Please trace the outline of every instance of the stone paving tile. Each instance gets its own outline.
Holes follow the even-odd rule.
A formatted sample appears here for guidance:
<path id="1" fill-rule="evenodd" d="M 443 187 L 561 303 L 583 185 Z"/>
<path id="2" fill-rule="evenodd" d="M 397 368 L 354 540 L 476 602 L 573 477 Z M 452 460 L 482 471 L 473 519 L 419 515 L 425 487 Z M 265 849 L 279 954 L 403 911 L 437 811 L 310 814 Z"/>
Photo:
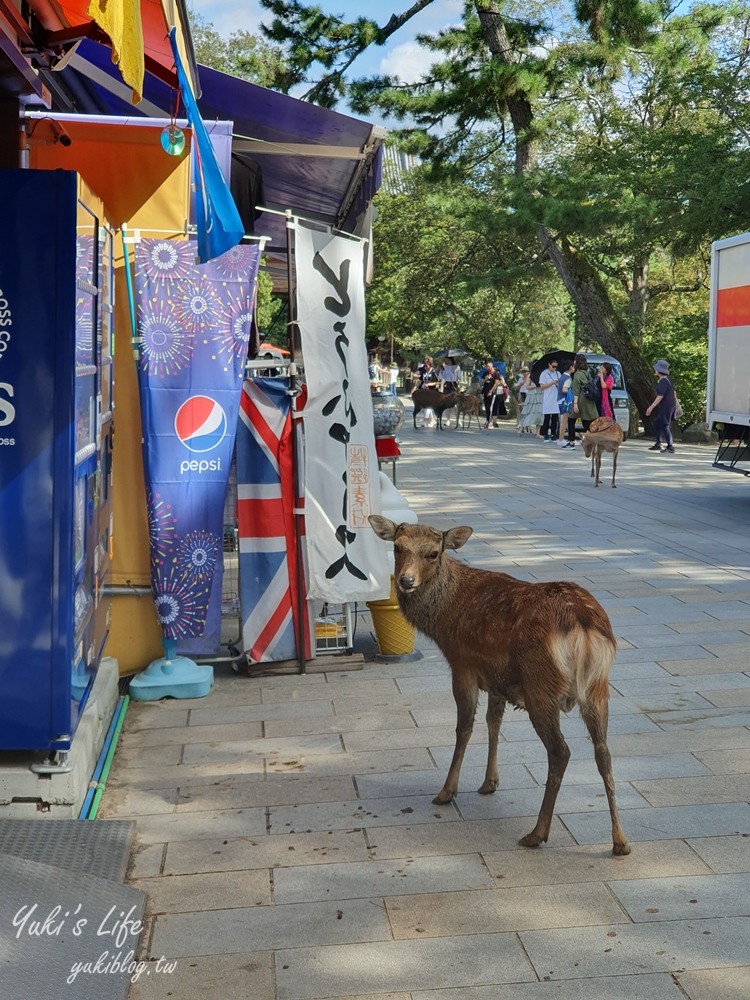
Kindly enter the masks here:
<path id="1" fill-rule="evenodd" d="M 454 806 L 435 806 L 429 796 L 404 796 L 397 798 L 384 798 L 369 800 L 357 800 L 346 803 L 335 802 L 294 806 L 271 807 L 269 811 L 269 831 L 273 834 L 308 832 L 314 830 L 350 829 L 354 827 L 367 828 L 419 823 L 430 824 L 460 821 L 460 816 Z"/>
<path id="2" fill-rule="evenodd" d="M 568 886 L 528 886 L 516 888 L 499 888 L 492 891 L 461 891 L 445 892 L 433 891 L 428 895 L 415 895 L 388 897 L 384 900 L 395 940 L 443 937 L 464 934 L 481 934 L 544 928 L 588 926 L 626 922 L 628 918 L 603 884 L 590 883 L 577 886 L 574 894 Z"/>
<path id="3" fill-rule="evenodd" d="M 706 837 L 719 835 L 750 834 L 750 805 L 744 801 L 736 803 L 644 808 L 640 809 L 620 809 L 620 820 L 630 841 L 676 839 Z M 608 814 L 600 812 L 561 814 L 561 819 L 577 841 L 582 844 L 606 843 L 612 834 Z"/>
<path id="4" fill-rule="evenodd" d="M 711 659 L 671 661 L 664 663 L 664 669 L 668 670 L 670 674 L 732 674 L 739 673 L 747 669 L 748 658 L 746 654 L 734 654 L 730 656 L 718 656 Z"/>
<path id="5" fill-rule="evenodd" d="M 107 792 L 103 799 L 98 815 L 102 818 L 116 818 L 135 817 L 174 812 L 178 797 L 178 788 L 144 789 L 125 787 L 107 787 Z"/>
<path id="6" fill-rule="evenodd" d="M 228 810 L 182 813 L 178 814 L 145 816 L 139 819 L 137 826 L 137 836 L 142 843 L 187 841 L 215 837 L 218 829 L 227 837 L 238 836 L 263 836 L 266 831 L 265 809 L 234 809 Z"/>
<path id="7" fill-rule="evenodd" d="M 681 633 L 673 631 L 659 635 L 636 635 L 637 629 L 629 629 L 624 637 L 637 648 L 644 650 L 654 649 L 656 659 L 660 658 L 662 647 L 686 647 L 696 645 L 710 649 L 709 643 L 714 644 L 725 642 L 741 642 L 742 634 L 739 630 L 690 633 Z"/>
<path id="8" fill-rule="evenodd" d="M 164 746 L 180 746 L 193 743 L 209 743 L 218 744 L 227 741 L 240 741 L 263 737 L 263 726 L 261 722 L 242 723 L 209 725 L 183 726 L 167 728 L 158 728 L 126 734 L 118 747 L 130 749 L 151 747 L 159 749 L 159 757 Z"/>
<path id="9" fill-rule="evenodd" d="M 415 772 L 398 772 L 374 775 L 354 776 L 359 794 L 362 799 L 389 797 L 396 795 L 417 796 L 435 796 L 441 788 L 445 775 L 435 767 L 431 770 Z M 534 780 L 528 769 L 522 765 L 508 765 L 501 768 L 501 786 L 506 789 L 512 788 L 535 787 L 539 782 Z M 484 766 L 464 766 L 461 772 L 461 789 L 478 789 L 483 782 L 486 770 Z M 708 770 L 696 762 L 701 774 Z M 546 769 L 542 780 L 546 782 Z"/>
<path id="10" fill-rule="evenodd" d="M 366 860 L 370 856 L 363 832 L 359 829 L 283 836 L 265 836 L 254 839 L 246 836 L 231 840 L 223 838 L 187 841 L 175 841 L 168 844 L 163 870 L 164 875 L 196 874 L 214 872 L 251 870 L 317 863 L 323 865 L 333 862 L 350 862 Z"/>
<path id="11" fill-rule="evenodd" d="M 715 709 L 711 708 L 703 709 L 696 708 L 684 711 L 674 711 L 660 712 L 658 716 L 658 724 L 663 727 L 679 727 L 693 729 L 750 726 L 750 712 L 741 708 L 736 709 L 730 708 Z"/>
<path id="12" fill-rule="evenodd" d="M 135 788 L 154 789 L 171 786 L 184 787 L 193 784 L 203 784 L 217 778 L 233 776 L 240 777 L 244 780 L 264 781 L 265 763 L 261 757 L 243 760 L 225 761 L 202 765 L 145 766 L 136 768 L 121 768 L 116 764 L 111 773 L 106 787 L 126 786 Z"/>
<path id="13" fill-rule="evenodd" d="M 290 776 L 279 776 L 260 781 L 247 781 L 242 778 L 222 778 L 210 784 L 190 786 L 179 790 L 176 812 L 216 809 L 258 807 L 286 804 L 299 804 L 309 802 L 349 801 L 355 796 L 355 788 L 351 777 L 343 776 L 324 778 L 313 778 Z"/>
<path id="14" fill-rule="evenodd" d="M 489 819 L 493 817 L 536 816 L 541 806 L 543 794 L 543 788 L 525 789 L 505 789 L 501 787 L 493 795 L 482 795 L 459 793 L 456 798 L 456 805 L 462 817 L 467 820 Z M 556 810 L 559 814 L 586 811 L 608 811 L 608 803 L 601 778 L 596 784 L 562 784 L 557 799 Z M 629 783 L 621 782 L 617 788 L 618 809 L 636 809 L 646 802 Z"/>
<path id="15" fill-rule="evenodd" d="M 617 783 L 625 781 L 643 781 L 647 779 L 668 778 L 680 778 L 710 774 L 710 770 L 690 753 L 668 753 L 658 756 L 614 756 L 612 761 L 614 778 Z M 565 784 L 586 783 L 593 784 L 601 780 L 594 759 L 586 760 L 571 760 L 567 766 L 563 780 Z M 547 768 L 544 762 L 528 764 L 528 769 L 539 784 L 546 783 Z M 637 786 L 639 790 L 643 794 L 641 787 Z"/>
<path id="16" fill-rule="evenodd" d="M 750 867 L 749 860 L 750 836 L 746 833 L 741 835 L 717 837 L 706 837 L 688 841 L 689 846 L 698 854 L 713 871 L 719 874 L 746 873 Z"/>
<path id="17" fill-rule="evenodd" d="M 355 752 L 344 752 L 327 757 L 321 754 L 311 755 L 297 754 L 287 759 L 267 759 L 266 764 L 269 773 L 306 773 L 317 777 L 357 773 L 374 773 L 400 770 L 424 770 L 433 766 L 434 762 L 430 754 L 426 749 L 412 748 L 398 749 Z"/>
<path id="18" fill-rule="evenodd" d="M 482 820 L 448 824 L 444 826 L 423 824 L 411 827 L 385 827 L 368 831 L 371 854 L 374 859 L 390 859 L 426 857 L 488 851 L 511 850 L 528 854 L 528 849 L 517 846 L 517 841 L 529 832 L 530 823 L 528 817 L 515 817 L 506 819 Z M 549 841 L 557 847 L 575 844 L 573 838 L 557 817 L 553 817 Z"/>
<path id="19" fill-rule="evenodd" d="M 279 756 L 289 757 L 303 754 L 311 756 L 318 754 L 325 755 L 333 755 L 343 752 L 339 738 L 335 735 L 316 735 L 283 738 L 246 740 L 226 742 L 214 747 L 203 744 L 198 744 L 185 747 L 182 762 L 186 764 L 202 764 L 233 760 L 238 757 L 254 755 L 262 757 Z"/>
<path id="20" fill-rule="evenodd" d="M 739 747 L 750 749 L 750 730 L 746 727 L 734 727 L 730 729 L 699 730 L 691 731 L 675 729 L 648 736 L 635 735 L 611 736 L 608 741 L 612 757 L 641 754 L 666 753 L 685 751 L 692 752 L 702 761 L 704 755 L 703 751 L 733 751 Z"/>
<path id="21" fill-rule="evenodd" d="M 134 768 L 149 768 L 149 764 L 157 758 L 161 766 L 180 764 L 182 759 L 182 745 L 175 746 L 161 747 L 156 753 L 152 747 L 143 747 L 139 744 L 138 746 L 129 748 L 125 746 L 118 747 L 117 752 L 118 769 Z"/>
<path id="22" fill-rule="evenodd" d="M 219 708 L 212 708 L 209 695 L 204 708 L 192 710 L 190 721 L 191 726 L 240 723 L 245 722 L 258 722 L 287 719 L 303 719 L 309 716 L 331 716 L 333 712 L 330 698 L 324 698 L 325 692 L 317 691 L 318 697 L 314 700 L 296 701 L 292 700 L 276 702 L 269 704 L 255 704 L 247 705 L 243 703 Z"/>
<path id="23" fill-rule="evenodd" d="M 128 878 L 131 879 L 155 877 L 161 874 L 166 847 L 165 843 L 160 843 L 145 845 L 140 845 L 136 842 L 133 847 L 128 870 Z"/>
<path id="24" fill-rule="evenodd" d="M 750 995 L 750 966 L 747 965 L 741 968 L 715 969 L 678 973 L 675 978 L 689 1000 L 746 1000 Z"/>
<path id="25" fill-rule="evenodd" d="M 326 698 L 335 699 L 339 697 L 358 698 L 362 699 L 361 703 L 369 707 L 373 700 L 377 698 L 388 698 L 398 694 L 398 689 L 393 678 L 370 679 L 367 671 L 362 671 L 355 674 L 345 675 L 329 674 L 324 693 Z"/>
<path id="26" fill-rule="evenodd" d="M 336 947 L 281 950 L 276 955 L 277 1000 L 309 1000 L 339 996 L 343 993 L 360 994 L 452 987 L 468 987 L 492 983 L 527 982 L 536 979 L 515 934 L 488 934 L 411 942 L 397 941 Z"/>
<path id="27" fill-rule="evenodd" d="M 657 694 L 672 690 L 683 690 L 699 692 L 705 697 L 708 691 L 715 692 L 722 690 L 733 692 L 750 691 L 750 675 L 734 672 L 732 673 L 679 675 L 667 675 L 663 678 L 614 679 L 610 682 L 622 695 L 633 696 L 644 695 L 653 693 Z"/>
<path id="28" fill-rule="evenodd" d="M 663 646 L 619 651 L 617 655 L 618 664 L 623 665 L 644 660 L 654 660 L 659 663 L 668 663 L 672 661 L 680 661 L 693 662 L 701 660 L 713 660 L 716 656 L 696 642 L 693 635 L 694 644 L 688 645 L 676 644 L 672 646 Z M 707 669 L 704 662 L 703 671 Z M 670 672 L 678 672 L 674 670 Z"/>
<path id="29" fill-rule="evenodd" d="M 732 747 L 727 749 L 705 750 L 697 748 L 695 754 L 696 758 L 704 764 L 713 774 L 750 774 L 750 739 L 744 739 L 747 745 L 744 749 Z M 747 730 L 748 737 L 750 737 L 750 730 Z"/>
<path id="30" fill-rule="evenodd" d="M 677 879 L 666 877 L 621 881 L 609 887 L 634 922 L 687 919 L 691 920 L 717 917 L 750 916 L 750 873 L 721 875 L 682 876 Z"/>
<path id="31" fill-rule="evenodd" d="M 718 776 L 712 775 L 686 778 L 671 778 L 649 781 L 634 781 L 634 787 L 652 806 L 666 806 L 745 801 L 750 801 L 750 775 L 728 775 Z"/>
<path id="32" fill-rule="evenodd" d="M 385 711 L 365 713 L 358 715 L 335 715 L 328 717 L 312 717 L 304 719 L 282 720 L 265 723 L 265 734 L 267 738 L 312 734 L 357 732 L 372 731 L 390 732 L 391 727 L 416 727 L 410 712 L 404 709 L 391 708 Z"/>
<path id="33" fill-rule="evenodd" d="M 169 702 L 131 702 L 128 707 L 123 728 L 123 732 L 141 731 L 153 728 L 184 726 L 188 725 L 189 710 L 169 707 Z"/>
<path id="34" fill-rule="evenodd" d="M 163 954 L 178 958 L 198 955 L 229 954 L 249 950 L 281 949 L 295 947 L 305 951 L 316 947 L 361 942 L 388 941 L 391 936 L 382 900 L 354 899 L 349 900 L 212 910 L 207 920 L 207 912 L 169 914 L 156 916 L 148 957 L 155 957 Z"/>
<path id="35" fill-rule="evenodd" d="M 502 767 L 506 764 L 526 764 L 541 761 L 547 761 L 547 752 L 541 741 L 536 736 L 532 739 L 520 740 L 500 744 L 498 754 L 501 773 L 501 787 L 502 785 Z M 447 745 L 431 745 L 429 748 L 432 759 L 438 768 L 447 773 L 453 753 L 453 737 Z M 593 749 L 589 738 L 565 738 L 571 753 L 571 759 L 589 758 L 593 757 Z M 469 743 L 464 759 L 464 766 L 482 766 L 486 764 L 488 746 Z M 648 739 L 659 739 L 660 733 L 649 730 L 648 733 L 636 735 Z M 622 738 L 636 739 L 635 735 Z M 612 737 L 609 742 L 612 752 Z"/>
<path id="36" fill-rule="evenodd" d="M 646 975 L 632 974 L 615 977 L 597 978 L 564 982 L 542 982 L 530 984 L 423 991 L 419 990 L 411 992 L 411 1000 L 684 1000 L 684 996 L 669 974 Z M 740 996 L 712 997 L 695 997 L 695 1000 L 740 1000 Z"/>
<path id="37" fill-rule="evenodd" d="M 458 890 L 475 889 L 492 890 L 493 881 L 479 854 L 467 854 L 356 863 L 308 866 L 274 870 L 274 898 L 277 904 L 321 900 L 392 896 L 398 894 L 437 893 L 442 891 L 456 896 Z"/>
<path id="38" fill-rule="evenodd" d="M 533 851 L 506 850 L 500 851 L 483 851 L 485 865 L 501 887 L 585 883 L 595 881 L 611 881 L 671 875 L 676 876 L 710 874 L 711 870 L 683 840 L 643 842 L 626 857 L 612 855 L 611 845 L 560 847 L 547 845 L 543 850 Z"/>
<path id="39" fill-rule="evenodd" d="M 525 949 L 540 978 L 562 979 L 583 978 L 590 976 L 618 976 L 630 974 L 635 969 L 642 973 L 728 967 L 746 963 L 748 952 L 748 922 L 746 918 L 664 921 L 645 924 L 623 924 L 614 926 L 522 932 L 520 936 Z"/>
<path id="40" fill-rule="evenodd" d="M 743 689 L 732 688 L 726 689 L 708 688 L 702 691 L 702 694 L 709 702 L 717 707 L 731 707 L 750 706 L 750 688 L 741 688 Z"/>
<path id="41" fill-rule="evenodd" d="M 219 997 L 234 1000 L 275 1000 L 275 978 L 272 952 L 245 951 L 241 954 L 194 957 L 175 960 L 176 966 L 173 972 L 167 974 L 157 971 L 157 962 L 148 963 L 148 974 L 144 973 L 131 988 L 130 1000 L 214 1000 Z"/>
<path id="42" fill-rule="evenodd" d="M 426 748 L 443 740 L 447 746 L 455 741 L 455 709 L 454 711 L 453 731 L 445 724 L 433 726 L 422 726 L 405 729 L 396 728 L 388 731 L 355 732 L 346 732 L 342 734 L 345 749 L 350 752 L 375 751 L 390 748 Z M 471 738 L 473 744 L 487 743 L 487 735 L 485 726 L 477 724 Z"/>
<path id="43" fill-rule="evenodd" d="M 149 912 L 153 914 L 176 912 L 205 911 L 241 907 L 268 905 L 272 904 L 270 872 L 266 869 L 249 871 L 213 873 L 136 879 L 130 884 L 149 894 Z"/>
<path id="44" fill-rule="evenodd" d="M 716 619 L 709 618 L 708 621 L 702 620 L 690 622 L 675 623 L 671 626 L 676 632 L 693 633 L 711 632 L 716 630 Z M 750 604 L 746 618 L 731 621 L 734 628 L 746 633 L 750 626 Z"/>

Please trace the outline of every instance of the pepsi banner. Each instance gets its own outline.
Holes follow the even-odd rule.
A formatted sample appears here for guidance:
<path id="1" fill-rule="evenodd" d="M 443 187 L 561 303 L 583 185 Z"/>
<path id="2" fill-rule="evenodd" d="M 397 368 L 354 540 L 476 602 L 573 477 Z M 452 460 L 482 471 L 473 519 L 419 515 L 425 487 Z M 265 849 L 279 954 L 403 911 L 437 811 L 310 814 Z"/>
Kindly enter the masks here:
<path id="1" fill-rule="evenodd" d="M 250 331 L 260 252 L 258 245 L 240 245 L 205 264 L 196 264 L 196 244 L 192 241 L 142 239 L 135 254 L 136 311 L 140 344 L 139 380 L 143 433 L 143 448 L 151 554 L 152 591 L 165 638 L 176 640 L 181 650 L 213 652 L 220 643 L 221 585 L 223 570 L 223 514 Z M 202 636 L 199 650 L 186 641 Z"/>
<path id="2" fill-rule="evenodd" d="M 308 394 L 303 413 L 305 440 L 305 515 L 311 596 L 340 604 L 381 595 L 388 589 L 389 575 L 386 552 L 369 526 L 368 515 L 380 512 L 380 491 L 365 337 L 364 243 L 296 225 L 295 247 L 299 323 Z"/>

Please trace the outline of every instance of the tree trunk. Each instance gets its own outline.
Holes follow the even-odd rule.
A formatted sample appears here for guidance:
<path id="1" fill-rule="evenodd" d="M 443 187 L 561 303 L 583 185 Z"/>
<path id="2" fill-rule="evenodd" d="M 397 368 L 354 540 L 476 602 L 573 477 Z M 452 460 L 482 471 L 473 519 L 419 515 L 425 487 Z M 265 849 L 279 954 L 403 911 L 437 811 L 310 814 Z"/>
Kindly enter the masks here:
<path id="1" fill-rule="evenodd" d="M 556 236 L 544 226 L 539 226 L 538 236 L 542 246 L 555 268 L 591 337 L 608 353 L 620 360 L 626 374 L 629 392 L 643 421 L 648 425 L 650 421 L 645 416 L 645 410 L 654 399 L 654 379 L 631 330 L 614 308 L 605 285 L 596 270 L 580 256 L 564 236 Z M 537 144 L 532 131 L 534 116 L 531 104 L 525 92 L 519 90 L 506 98 L 507 109 L 513 125 L 516 145 L 515 172 L 517 176 L 531 176 L 538 166 Z M 493 57 L 510 66 L 516 61 L 499 9 L 499 4 L 493 0 L 474 0 L 485 41 Z"/>

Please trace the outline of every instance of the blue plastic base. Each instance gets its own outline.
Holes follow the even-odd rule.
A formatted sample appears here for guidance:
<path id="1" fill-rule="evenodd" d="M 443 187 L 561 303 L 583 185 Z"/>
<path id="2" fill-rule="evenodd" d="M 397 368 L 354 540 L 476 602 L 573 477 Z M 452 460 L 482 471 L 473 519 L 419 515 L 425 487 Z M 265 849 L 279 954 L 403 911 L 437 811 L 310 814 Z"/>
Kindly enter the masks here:
<path id="1" fill-rule="evenodd" d="M 208 696 L 213 684 L 213 667 L 209 665 L 199 665 L 189 658 L 182 656 L 175 656 L 170 659 L 163 657 L 155 660 L 143 671 L 132 679 L 129 688 L 130 697 L 135 700 L 158 700 L 166 697 L 181 698 L 198 698 Z"/>

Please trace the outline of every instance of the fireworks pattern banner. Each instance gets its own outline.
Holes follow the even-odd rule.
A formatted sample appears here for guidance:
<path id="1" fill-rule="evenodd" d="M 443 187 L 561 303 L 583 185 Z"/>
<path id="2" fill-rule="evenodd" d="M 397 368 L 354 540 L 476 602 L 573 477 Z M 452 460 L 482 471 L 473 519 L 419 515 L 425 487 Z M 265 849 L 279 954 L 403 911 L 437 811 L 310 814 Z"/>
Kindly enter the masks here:
<path id="1" fill-rule="evenodd" d="M 205 264 L 196 264 L 196 242 L 144 239 L 137 246 L 135 261 L 136 312 L 140 342 L 139 381 L 143 434 L 143 449 L 151 555 L 152 591 L 165 638 L 176 640 L 181 650 L 213 652 L 220 645 L 221 583 L 223 571 L 223 513 L 250 333 L 260 252 L 257 245 L 240 245 Z M 188 641 L 202 636 L 199 647 Z"/>

